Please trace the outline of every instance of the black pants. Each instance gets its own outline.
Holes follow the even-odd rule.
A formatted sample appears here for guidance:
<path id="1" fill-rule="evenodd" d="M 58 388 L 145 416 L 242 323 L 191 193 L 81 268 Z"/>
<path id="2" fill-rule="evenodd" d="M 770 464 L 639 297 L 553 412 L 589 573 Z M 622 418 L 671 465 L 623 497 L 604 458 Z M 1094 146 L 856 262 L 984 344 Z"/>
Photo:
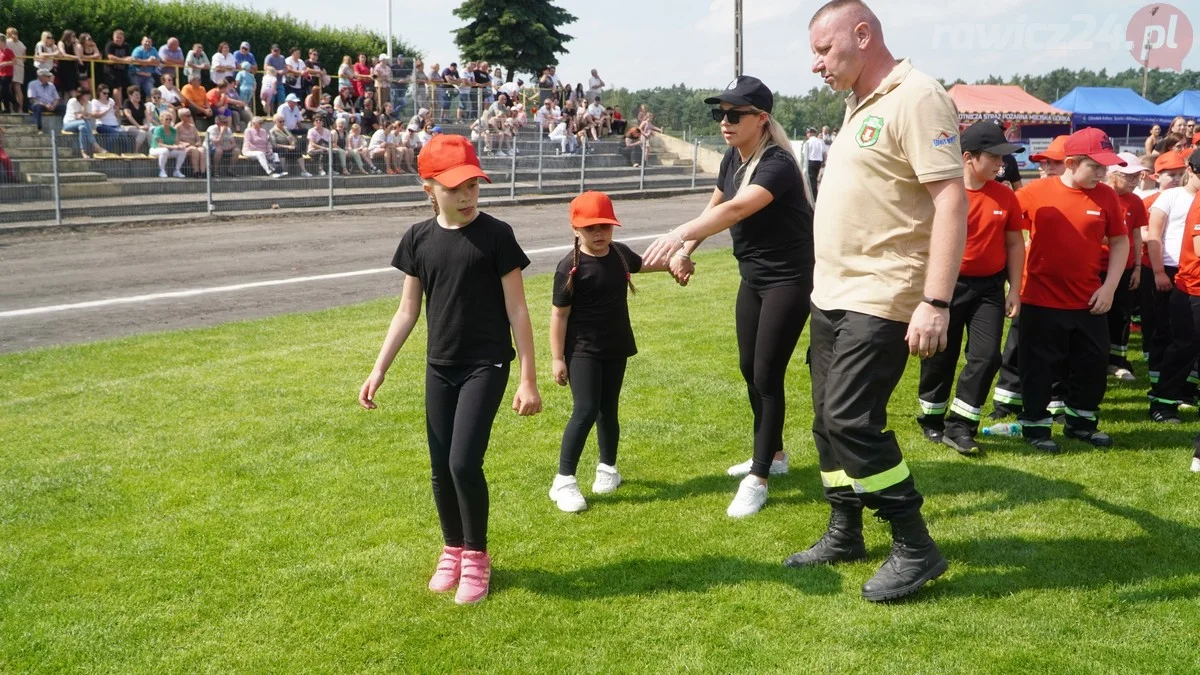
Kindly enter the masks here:
<path id="1" fill-rule="evenodd" d="M 742 281 L 737 296 L 735 317 L 740 369 L 746 383 L 753 416 L 754 445 L 751 474 L 763 478 L 768 478 L 771 461 L 776 453 L 783 451 L 783 432 L 786 409 L 784 383 L 787 368 L 808 317 L 812 284 L 811 279 L 802 284 L 775 287 L 757 291 Z"/>
<path id="2" fill-rule="evenodd" d="M 1163 357 L 1171 339 L 1170 314 L 1170 299 L 1172 291 L 1158 291 L 1155 285 L 1153 269 L 1143 268 L 1143 277 L 1140 287 L 1142 303 L 1142 331 L 1144 347 L 1147 357 L 1150 382 L 1154 383 L 1159 379 Z M 1173 286 L 1178 267 L 1165 267 L 1164 269 Z"/>
<path id="3" fill-rule="evenodd" d="M 1171 337 L 1161 362 L 1161 376 L 1150 390 L 1151 410 L 1176 410 L 1183 399 L 1189 397 L 1194 390 L 1189 380 L 1192 368 L 1200 354 L 1200 297 L 1190 295 L 1176 289 L 1171 291 L 1168 306 L 1170 313 Z"/>
<path id="4" fill-rule="evenodd" d="M 808 160 L 807 165 L 807 169 L 809 180 L 814 196 L 815 197 L 817 193 L 819 173 L 823 162 Z"/>
<path id="5" fill-rule="evenodd" d="M 1108 364 L 1115 367 L 1131 369 L 1131 365 L 1128 359 L 1128 348 L 1131 311 L 1135 292 L 1128 289 L 1135 269 L 1131 268 L 1124 271 L 1119 285 L 1114 294 L 1113 304 L 1107 315 L 1108 330 L 1110 346 Z"/>
<path id="6" fill-rule="evenodd" d="M 448 366 L 428 365 L 426 377 L 426 404 L 427 432 L 431 463 L 433 495 L 446 545 L 480 551 L 487 551 L 488 491 L 483 469 L 484 455 L 487 449 L 492 425 L 507 385 L 510 365 L 503 363 L 498 365 L 464 366 Z"/>
<path id="7" fill-rule="evenodd" d="M 1001 364 L 993 398 L 993 406 L 997 409 L 1005 409 L 1013 413 L 1019 413 L 1023 406 L 1023 398 L 1021 393 L 1020 374 L 1020 315 L 1011 320 L 1009 331 L 1005 340 L 1001 356 Z"/>
<path id="8" fill-rule="evenodd" d="M 5 112 L 14 113 L 19 113 L 17 101 L 12 89 L 13 79 L 11 75 L 6 77 L 0 77 L 0 106 Z"/>
<path id="9" fill-rule="evenodd" d="M 922 415 L 918 420 L 922 426 L 945 430 L 948 435 L 968 434 L 973 437 L 977 433 L 983 407 L 1001 362 L 1000 346 L 1004 323 L 1005 287 L 1007 273 L 1002 273 L 988 277 L 958 277 L 950 310 L 947 349 L 921 362 L 919 393 Z M 966 363 L 958 379 L 957 393 L 952 403 L 950 397 L 963 340 L 964 328 L 967 336 Z"/>
<path id="10" fill-rule="evenodd" d="M 1052 422 L 1048 408 L 1056 375 L 1060 375 L 1065 389 L 1065 405 L 1066 423 L 1069 427 L 1095 430 L 1097 426 L 1097 412 L 1105 394 L 1107 383 L 1107 318 L 1103 315 L 1093 315 L 1087 310 L 1069 310 L 1023 305 L 1021 312 L 1023 337 L 1020 343 L 1021 383 L 1025 407 L 1020 417 L 1026 438 L 1049 438 Z"/>
<path id="11" fill-rule="evenodd" d="M 826 311 L 812 307 L 810 369 L 812 381 L 814 414 L 813 431 L 826 498 L 834 508 L 860 508 L 864 505 L 877 510 L 880 517 L 888 520 L 918 512 L 924 500 L 916 488 L 892 431 L 886 431 L 888 402 L 906 367 L 908 356 L 906 339 L 907 324 L 844 310 Z"/>
<path id="12" fill-rule="evenodd" d="M 592 428 L 596 426 L 600 463 L 612 466 L 616 465 L 620 433 L 618 413 L 620 393 L 628 359 L 600 359 L 583 356 L 571 356 L 568 361 L 569 383 L 573 400 L 572 413 L 564 432 L 560 452 L 559 475 L 574 476 L 588 436 Z"/>

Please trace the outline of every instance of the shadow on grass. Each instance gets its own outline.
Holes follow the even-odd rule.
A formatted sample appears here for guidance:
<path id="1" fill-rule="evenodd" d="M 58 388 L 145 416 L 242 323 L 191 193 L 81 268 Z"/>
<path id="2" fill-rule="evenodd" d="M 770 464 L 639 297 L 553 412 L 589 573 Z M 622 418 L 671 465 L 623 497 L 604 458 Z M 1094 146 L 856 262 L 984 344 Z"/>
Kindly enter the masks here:
<path id="1" fill-rule="evenodd" d="M 939 545 L 951 562 L 962 562 L 950 582 L 936 585 L 938 596 L 1003 596 L 1024 590 L 1085 589 L 1169 581 L 1183 577 L 1194 577 L 1200 557 L 1200 529 L 1165 519 L 1142 509 L 1112 503 L 1089 494 L 1084 486 L 1069 481 L 1049 479 L 1003 467 L 954 463 L 939 463 L 922 466 L 918 474 L 923 492 L 934 501 L 938 495 L 1003 492 L 1000 498 L 946 511 L 940 518 L 955 518 L 1065 500 L 1081 503 L 1104 513 L 1130 521 L 1143 530 L 1138 536 L 1123 538 L 1105 536 L 1104 523 L 1081 520 L 1067 525 L 1073 536 L 1058 538 L 986 536 L 970 540 L 940 540 Z M 1138 588 L 1121 597 L 1130 602 L 1157 602 L 1165 599 L 1195 597 L 1197 586 L 1193 580 L 1186 584 L 1150 593 Z"/>
<path id="2" fill-rule="evenodd" d="M 679 483 L 631 478 L 623 482 L 621 491 L 607 495 L 596 495 L 588 498 L 599 504 L 638 504 L 680 500 L 712 494 L 726 494 L 732 499 L 742 478 L 720 474 L 698 476 Z M 820 480 L 816 467 L 792 468 L 788 474 L 772 476 L 769 480 L 770 498 L 767 504 L 818 502 L 824 501 Z"/>
<path id="3" fill-rule="evenodd" d="M 842 574 L 833 568 L 812 568 L 799 573 L 782 565 L 757 562 L 726 556 L 704 556 L 691 559 L 628 559 L 600 566 L 566 572 L 537 569 L 496 569 L 494 585 L 498 588 L 521 587 L 538 594 L 573 599 L 589 599 L 662 593 L 704 593 L 716 587 L 740 585 L 749 582 L 768 582 L 782 584 L 809 595 L 828 595 L 842 592 Z"/>

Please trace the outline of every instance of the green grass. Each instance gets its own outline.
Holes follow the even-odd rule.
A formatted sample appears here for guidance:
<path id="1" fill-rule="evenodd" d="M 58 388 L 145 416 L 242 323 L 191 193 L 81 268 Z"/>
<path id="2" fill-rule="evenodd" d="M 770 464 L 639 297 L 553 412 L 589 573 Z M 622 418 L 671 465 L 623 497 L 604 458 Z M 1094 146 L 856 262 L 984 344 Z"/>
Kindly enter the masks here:
<path id="1" fill-rule="evenodd" d="M 663 275 L 642 278 L 631 304 L 641 353 L 631 361 L 623 398 L 621 468 L 627 483 L 613 495 L 590 498 L 591 511 L 575 516 L 559 513 L 546 497 L 570 403 L 568 391 L 549 383 L 545 348 L 550 279 L 544 275 L 527 281 L 540 355 L 545 413 L 525 420 L 502 408 L 488 456 L 495 590 L 482 607 L 462 608 L 424 589 L 441 543 L 430 493 L 423 421 L 423 333 L 416 334 L 393 368 L 372 413 L 354 402 L 394 309 L 394 299 L 316 313 L 0 357 L 0 671 L 174 671 L 591 672 L 658 671 L 1023 672 L 1179 672 L 1200 670 L 1200 477 L 1187 473 L 1194 422 L 1175 429 L 1153 428 L 1145 419 L 1144 383 L 1111 386 L 1102 423 L 1118 447 L 1102 452 L 1068 441 L 1062 456 L 1036 455 L 1014 439 L 989 440 L 984 457 L 969 461 L 921 439 L 916 427 L 915 360 L 892 401 L 892 421 L 922 491 L 932 531 L 952 563 L 949 573 L 912 602 L 880 607 L 860 600 L 859 589 L 888 551 L 887 528 L 868 522 L 869 563 L 802 571 L 782 569 L 780 561 L 818 536 L 827 515 L 815 466 L 807 373 L 799 355 L 789 375 L 791 474 L 771 481 L 771 500 L 758 517 L 732 522 L 723 512 L 737 485 L 723 470 L 750 454 L 749 412 L 737 367 L 732 317 L 737 271 L 727 251 L 700 256 L 701 277 L 680 290 Z M 597 455 L 591 443 L 579 472 L 586 496 Z"/>

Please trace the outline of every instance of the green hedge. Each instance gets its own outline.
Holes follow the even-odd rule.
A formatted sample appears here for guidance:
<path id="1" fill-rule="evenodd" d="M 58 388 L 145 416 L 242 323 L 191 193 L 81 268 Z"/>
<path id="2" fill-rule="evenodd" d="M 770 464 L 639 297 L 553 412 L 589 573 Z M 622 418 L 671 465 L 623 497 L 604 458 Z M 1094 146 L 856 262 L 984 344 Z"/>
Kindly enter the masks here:
<path id="1" fill-rule="evenodd" d="M 221 41 L 229 42 L 235 52 L 241 41 L 249 41 L 260 64 L 267 55 L 271 44 L 278 43 L 285 51 L 292 46 L 300 47 L 306 56 L 309 48 L 318 48 L 324 67 L 333 75 L 344 54 L 355 56 L 361 51 L 373 56 L 386 51 L 386 37 L 370 30 L 317 27 L 288 16 L 230 6 L 208 1 L 176 0 L 161 3 L 150 0 L 0 0 L 0 6 L 11 5 L 12 12 L 0 11 L 0 30 L 11 25 L 17 28 L 31 55 L 43 30 L 49 31 L 58 39 L 65 28 L 91 34 L 101 50 L 111 38 L 112 31 L 119 28 L 125 31 L 127 42 L 136 46 L 144 35 L 150 36 L 158 48 L 170 37 L 178 37 L 185 53 L 198 41 L 211 59 Z M 420 55 L 413 46 L 394 42 L 394 52 L 410 56 Z M 357 10 L 336 4 L 329 5 L 331 13 Z M 370 18 L 364 13 L 364 22 Z"/>

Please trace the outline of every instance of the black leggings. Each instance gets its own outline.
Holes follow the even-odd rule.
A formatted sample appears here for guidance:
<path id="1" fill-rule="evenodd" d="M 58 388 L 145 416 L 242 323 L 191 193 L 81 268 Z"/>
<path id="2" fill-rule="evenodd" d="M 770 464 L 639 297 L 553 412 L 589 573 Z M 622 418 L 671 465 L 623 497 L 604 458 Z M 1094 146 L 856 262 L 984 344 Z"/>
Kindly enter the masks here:
<path id="1" fill-rule="evenodd" d="M 569 382 L 573 400 L 573 410 L 563 435 L 560 453 L 559 475 L 574 476 L 588 436 L 593 426 L 597 426 L 597 439 L 599 447 L 599 462 L 611 466 L 616 466 L 620 429 L 618 415 L 618 403 L 628 359 L 599 359 L 583 356 L 570 356 L 568 363 Z"/>
<path id="2" fill-rule="evenodd" d="M 763 478 L 768 478 L 771 462 L 776 452 L 782 451 L 785 413 L 785 397 L 784 382 L 787 368 L 809 315 L 812 281 L 801 284 L 775 287 L 757 291 L 742 281 L 738 292 L 735 314 L 740 369 L 746 382 L 753 416 L 754 445 L 751 474 Z"/>
<path id="3" fill-rule="evenodd" d="M 432 472 L 433 495 L 446 545 L 480 551 L 487 551 L 488 490 L 483 470 L 484 455 L 487 449 L 492 425 L 507 385 L 510 366 L 504 363 L 499 365 L 465 366 L 441 366 L 428 364 L 426 378 L 426 404 L 427 432 Z"/>

